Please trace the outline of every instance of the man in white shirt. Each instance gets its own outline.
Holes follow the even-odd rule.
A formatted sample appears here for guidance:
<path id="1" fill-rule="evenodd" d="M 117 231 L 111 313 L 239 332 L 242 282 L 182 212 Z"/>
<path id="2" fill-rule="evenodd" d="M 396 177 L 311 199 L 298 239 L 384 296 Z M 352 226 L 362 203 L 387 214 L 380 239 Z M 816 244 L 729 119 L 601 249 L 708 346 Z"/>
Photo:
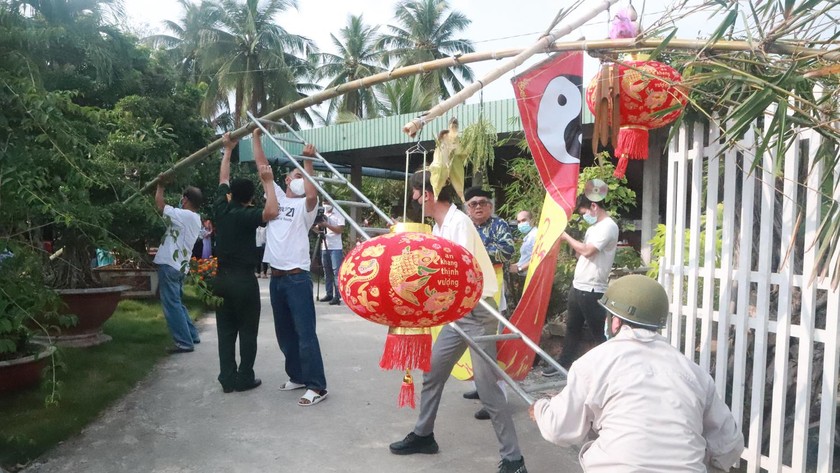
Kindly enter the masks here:
<path id="1" fill-rule="evenodd" d="M 344 217 L 340 214 L 335 212 L 331 204 L 324 204 L 324 217 L 322 221 L 318 223 L 318 227 L 324 232 L 321 248 L 322 265 L 325 277 L 325 285 L 326 295 L 318 300 L 322 302 L 329 302 L 330 305 L 340 305 L 340 299 L 338 284 L 338 272 L 343 260 L 343 249 L 342 234 L 344 229 L 345 221 Z"/>
<path id="2" fill-rule="evenodd" d="M 588 225 L 583 242 L 577 240 L 564 232 L 560 238 L 568 243 L 578 255 L 573 282 L 569 292 L 567 306 L 566 331 L 559 360 L 560 365 L 568 369 L 578 356 L 580 341 L 584 335 L 584 322 L 598 345 L 606 340 L 602 330 L 607 313 L 598 303 L 608 286 L 609 277 L 615 256 L 619 232 L 617 224 L 609 217 L 603 197 L 591 193 L 590 197 L 579 195 L 576 204 L 577 211 Z M 548 377 L 555 376 L 560 373 L 553 366 L 543 370 L 542 375 Z"/>
<path id="3" fill-rule="evenodd" d="M 493 297 L 498 289 L 494 268 L 473 222 L 451 202 L 458 196 L 451 185 L 444 186 L 435 201 L 433 189 L 429 181 L 429 173 L 420 171 L 410 177 L 413 205 L 420 202 L 424 216 L 431 217 L 435 220 L 433 234 L 459 244 L 465 248 L 477 259 L 483 275 L 483 289 L 482 298 L 491 305 L 495 305 Z M 391 444 L 389 449 L 393 454 L 404 455 L 419 453 L 433 454 L 439 451 L 433 434 L 436 417 L 444 387 L 455 364 L 469 346 L 449 325 L 443 327 L 433 347 L 430 372 L 424 374 L 420 403 L 420 412 L 414 430 L 402 440 Z M 482 403 L 489 413 L 500 447 L 499 473 L 527 473 L 519 447 L 513 419 L 503 392 L 497 383 L 495 370 L 480 356 L 473 352 L 472 356 L 476 387 Z M 496 333 L 498 321 L 480 305 L 455 323 L 469 335 L 473 337 Z M 496 341 L 480 342 L 484 351 L 494 360 L 496 356 Z"/>
<path id="4" fill-rule="evenodd" d="M 202 192 L 196 187 L 187 187 L 181 197 L 178 209 L 165 203 L 163 177 L 159 176 L 155 197 L 156 207 L 166 222 L 166 230 L 153 262 L 158 266 L 160 299 L 166 322 L 175 345 L 169 349 L 169 353 L 188 353 L 194 351 L 194 345 L 200 342 L 199 334 L 182 302 L 184 277 L 189 273 L 189 259 L 202 227 L 201 219 L 197 212 L 202 202 Z"/>
<path id="5" fill-rule="evenodd" d="M 706 472 L 709 466 L 728 471 L 738 460 L 744 448 L 744 438 L 727 406 L 716 393 L 715 384 L 711 376 L 673 347 L 658 332 L 666 321 L 669 309 L 668 296 L 660 284 L 646 276 L 630 275 L 617 280 L 611 285 L 600 301 L 609 313 L 604 329 L 610 340 L 592 349 L 571 366 L 566 386 L 555 398 L 537 400 L 531 407 L 530 412 L 545 439 L 560 446 L 582 445 L 579 456 L 582 467 L 588 473 L 673 472 Z"/>
<path id="6" fill-rule="evenodd" d="M 326 382 L 322 357 L 316 330 L 316 317 L 312 282 L 310 274 L 310 248 L 308 235 L 317 215 L 317 190 L 298 168 L 293 168 L 285 178 L 286 188 L 285 192 L 274 182 L 275 191 L 279 205 L 279 216 L 268 222 L 266 233 L 266 247 L 263 260 L 270 265 L 270 297 L 274 318 L 275 331 L 279 346 L 285 357 L 285 368 L 290 380 L 282 386 L 281 390 L 307 389 L 297 404 L 303 407 L 313 406 L 324 400 L 327 395 Z M 261 146 L 254 146 L 255 163 L 259 166 L 268 163 Z M 303 150 L 303 156 L 315 157 L 315 147 L 308 143 Z M 308 175 L 313 175 L 313 165 L 311 160 L 304 160 L 303 167 Z"/>

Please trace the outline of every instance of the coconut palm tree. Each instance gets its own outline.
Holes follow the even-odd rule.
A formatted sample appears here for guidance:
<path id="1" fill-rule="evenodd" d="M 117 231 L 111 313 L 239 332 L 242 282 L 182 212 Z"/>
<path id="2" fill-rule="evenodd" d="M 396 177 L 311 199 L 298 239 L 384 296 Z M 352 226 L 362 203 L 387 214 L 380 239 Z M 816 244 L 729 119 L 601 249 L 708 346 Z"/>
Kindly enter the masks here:
<path id="1" fill-rule="evenodd" d="M 389 25 L 389 33 L 382 36 L 379 45 L 387 50 L 387 57 L 400 65 L 404 65 L 433 60 L 463 53 L 475 52 L 472 42 L 466 39 L 455 39 L 456 35 L 466 28 L 471 22 L 464 14 L 451 8 L 447 0 L 403 0 L 396 5 L 395 16 L 398 25 Z M 434 87 L 440 97 L 447 98 L 453 93 L 463 89 L 463 81 L 472 81 L 474 77 L 472 71 L 468 66 L 462 65 L 437 72 L 429 73 L 425 82 L 428 87 Z"/>
<path id="2" fill-rule="evenodd" d="M 246 110 L 258 115 L 301 98 L 313 90 L 317 90 L 317 86 L 309 81 L 314 72 L 314 65 L 307 58 L 318 51 L 312 41 L 302 36 L 291 34 L 275 22 L 274 16 L 288 9 L 297 7 L 297 0 L 243 0 L 222 0 L 215 4 L 217 23 L 203 35 L 203 44 L 199 58 L 199 64 L 211 77 L 207 100 L 210 107 L 219 106 L 219 98 L 234 92 L 234 125 L 238 127 Z M 310 115 L 305 111 L 295 116 L 295 121 L 312 122 Z"/>
<path id="3" fill-rule="evenodd" d="M 350 15 L 346 26 L 341 29 L 338 36 L 330 34 L 333 44 L 339 52 L 338 54 L 323 53 L 319 55 L 321 64 L 317 70 L 318 79 L 330 79 L 327 89 L 343 83 L 359 79 L 382 71 L 384 68 L 381 64 L 381 55 L 376 47 L 378 27 L 365 26 L 362 16 Z M 333 99 L 330 103 L 326 117 L 328 121 L 338 116 L 338 121 L 348 121 L 375 116 L 379 107 L 375 93 L 370 89 L 361 89 Z"/>
<path id="4" fill-rule="evenodd" d="M 411 113 L 418 113 L 426 111 L 433 107 L 438 97 L 436 90 L 427 87 L 422 76 L 414 76 L 394 80 L 384 83 L 378 93 L 380 102 L 382 106 L 383 115 L 397 115 Z"/>
<path id="5" fill-rule="evenodd" d="M 179 21 L 164 20 L 163 24 L 168 33 L 149 36 L 143 40 L 154 47 L 161 48 L 167 51 L 170 58 L 177 66 L 182 78 L 190 84 L 196 84 L 209 79 L 203 76 L 198 59 L 202 45 L 202 37 L 211 29 L 218 19 L 218 8 L 214 8 L 210 2 L 204 1 L 198 4 L 188 0 L 176 0 L 184 10 L 183 15 Z"/>

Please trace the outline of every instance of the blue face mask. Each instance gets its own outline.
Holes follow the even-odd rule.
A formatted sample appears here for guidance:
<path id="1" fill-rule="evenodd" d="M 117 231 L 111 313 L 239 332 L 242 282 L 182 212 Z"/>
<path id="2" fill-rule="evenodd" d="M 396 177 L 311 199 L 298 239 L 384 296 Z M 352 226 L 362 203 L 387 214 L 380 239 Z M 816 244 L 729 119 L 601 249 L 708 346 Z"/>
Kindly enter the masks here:
<path id="1" fill-rule="evenodd" d="M 585 213 L 582 217 L 585 222 L 589 225 L 593 225 L 598 222 L 597 221 L 597 217 L 592 215 L 588 213 Z"/>
<path id="2" fill-rule="evenodd" d="M 523 234 L 527 234 L 531 231 L 532 227 L 529 222 L 522 222 L 517 225 L 518 230 Z"/>

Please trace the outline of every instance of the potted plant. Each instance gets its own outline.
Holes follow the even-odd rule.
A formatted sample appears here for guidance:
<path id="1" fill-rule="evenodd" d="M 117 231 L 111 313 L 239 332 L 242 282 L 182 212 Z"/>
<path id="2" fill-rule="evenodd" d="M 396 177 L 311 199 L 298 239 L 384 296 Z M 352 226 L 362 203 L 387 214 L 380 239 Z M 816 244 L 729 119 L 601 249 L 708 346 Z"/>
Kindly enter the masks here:
<path id="1" fill-rule="evenodd" d="M 38 343 L 32 339 L 36 332 L 46 336 L 46 327 L 39 324 L 33 314 L 51 313 L 57 305 L 57 297 L 45 287 L 41 273 L 37 269 L 39 262 L 35 254 L 6 240 L 0 240 L 0 395 L 37 385 L 48 362 L 54 368 L 53 357 L 56 348 L 48 343 Z M 72 323 L 71 318 L 64 316 L 53 321 L 68 326 Z"/>

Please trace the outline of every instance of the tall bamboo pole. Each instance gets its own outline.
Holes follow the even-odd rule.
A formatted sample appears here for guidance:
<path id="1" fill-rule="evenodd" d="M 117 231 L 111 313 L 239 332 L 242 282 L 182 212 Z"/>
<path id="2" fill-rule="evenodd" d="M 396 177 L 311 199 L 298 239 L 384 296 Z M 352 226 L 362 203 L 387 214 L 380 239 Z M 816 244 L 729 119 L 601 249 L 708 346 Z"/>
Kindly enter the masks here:
<path id="1" fill-rule="evenodd" d="M 276 121 L 298 111 L 352 91 L 369 87 L 392 80 L 449 67 L 517 56 L 524 49 L 509 49 L 503 50 L 472 53 L 411 65 L 380 73 L 333 87 L 287 105 L 262 117 L 267 120 Z M 555 52 L 575 50 L 594 51 L 635 51 L 647 49 L 654 49 L 663 43 L 658 39 L 637 40 L 631 39 L 620 39 L 616 40 L 603 40 L 560 42 L 555 42 L 546 47 L 546 52 Z M 698 50 L 735 52 L 755 50 L 755 45 L 745 41 L 719 41 L 710 44 L 707 40 L 686 40 L 674 39 L 667 43 L 667 50 Z M 840 51 L 805 48 L 793 44 L 781 42 L 774 42 L 763 45 L 763 51 L 772 54 L 813 57 L 831 61 L 840 61 Z M 222 139 L 217 139 L 175 164 L 163 173 L 163 177 L 169 177 L 197 162 L 223 147 Z M 158 181 L 157 177 L 144 185 L 142 189 L 125 200 L 124 204 L 130 202 L 143 193 L 147 193 L 155 188 Z M 256 126 L 250 122 L 230 134 L 235 139 L 239 139 L 251 133 Z"/>
<path id="2" fill-rule="evenodd" d="M 455 106 L 464 102 L 470 97 L 488 84 L 496 80 L 504 74 L 512 70 L 537 53 L 548 50 L 558 37 L 564 37 L 597 15 L 605 11 L 619 0 L 601 0 L 579 18 L 564 24 L 539 38 L 533 45 L 523 50 L 513 58 L 484 76 L 480 79 L 465 87 L 457 93 L 434 107 L 425 114 L 405 124 L 402 131 L 413 138 L 424 126 L 429 121 L 442 115 Z"/>

